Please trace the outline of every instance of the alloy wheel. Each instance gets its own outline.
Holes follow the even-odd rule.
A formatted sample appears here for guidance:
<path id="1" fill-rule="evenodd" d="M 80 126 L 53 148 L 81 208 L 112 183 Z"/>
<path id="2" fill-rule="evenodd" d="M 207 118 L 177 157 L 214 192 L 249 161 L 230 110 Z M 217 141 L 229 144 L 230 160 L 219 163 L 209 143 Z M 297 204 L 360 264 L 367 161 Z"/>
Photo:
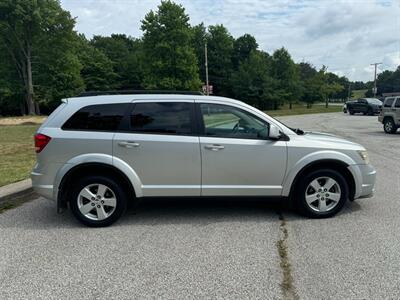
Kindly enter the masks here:
<path id="1" fill-rule="evenodd" d="M 331 210 L 335 208 L 338 204 L 341 198 L 341 191 L 340 186 L 337 181 L 330 177 L 318 177 L 312 181 L 308 186 L 305 193 L 305 197 L 307 205 L 314 211 L 323 213 Z"/>
<path id="2" fill-rule="evenodd" d="M 106 219 L 111 216 L 114 212 L 116 208 L 117 204 L 117 200 L 114 192 L 110 188 L 103 184 L 90 184 L 83 188 L 80 192 L 77 199 L 78 208 L 82 215 L 91 220 L 100 221 Z"/>

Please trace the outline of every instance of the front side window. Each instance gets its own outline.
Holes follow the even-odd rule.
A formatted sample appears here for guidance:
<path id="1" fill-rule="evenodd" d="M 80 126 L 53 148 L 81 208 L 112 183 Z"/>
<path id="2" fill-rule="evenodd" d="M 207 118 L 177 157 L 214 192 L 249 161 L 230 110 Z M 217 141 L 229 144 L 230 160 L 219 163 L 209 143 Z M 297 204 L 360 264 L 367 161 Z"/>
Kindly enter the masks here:
<path id="1" fill-rule="evenodd" d="M 238 108 L 225 105 L 213 104 L 200 104 L 200 110 L 204 126 L 204 135 L 212 137 L 237 138 L 258 139 L 264 139 L 268 136 L 269 124 L 247 112 Z"/>
<path id="2" fill-rule="evenodd" d="M 151 102 L 147 103 L 136 103 L 130 117 L 130 131 L 142 133 L 166 134 L 189 135 L 193 133 L 193 124 L 191 115 L 192 104 L 183 102 Z"/>
<path id="3" fill-rule="evenodd" d="M 75 130 L 98 131 L 116 131 L 129 105 L 128 103 L 121 103 L 117 104 L 107 104 L 93 105 L 87 106 L 82 108 L 69 118 L 62 127 L 62 129 L 67 130 Z"/>
<path id="4" fill-rule="evenodd" d="M 394 103 L 394 98 L 388 98 L 385 100 L 384 107 L 392 107 L 393 101 Z"/>

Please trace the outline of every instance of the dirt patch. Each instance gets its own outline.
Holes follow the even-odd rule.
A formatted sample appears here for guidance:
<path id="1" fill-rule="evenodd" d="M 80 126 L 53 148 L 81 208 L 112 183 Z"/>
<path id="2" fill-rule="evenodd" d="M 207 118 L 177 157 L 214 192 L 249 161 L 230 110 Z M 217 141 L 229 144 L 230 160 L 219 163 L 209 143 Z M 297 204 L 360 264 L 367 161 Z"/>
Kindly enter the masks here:
<path id="1" fill-rule="evenodd" d="M 288 240 L 288 231 L 286 227 L 286 221 L 281 213 L 278 213 L 280 221 L 281 221 L 280 225 L 281 237 L 276 244 L 280 258 L 280 266 L 282 270 L 283 276 L 282 280 L 281 285 L 282 292 L 285 300 L 298 300 L 299 298 L 296 291 L 292 274 L 291 265 L 289 260 L 288 251 L 287 238 Z"/>
<path id="2" fill-rule="evenodd" d="M 31 125 L 42 124 L 47 117 L 48 116 L 25 116 L 23 117 L 12 117 L 0 118 L 0 126 L 19 125 Z"/>

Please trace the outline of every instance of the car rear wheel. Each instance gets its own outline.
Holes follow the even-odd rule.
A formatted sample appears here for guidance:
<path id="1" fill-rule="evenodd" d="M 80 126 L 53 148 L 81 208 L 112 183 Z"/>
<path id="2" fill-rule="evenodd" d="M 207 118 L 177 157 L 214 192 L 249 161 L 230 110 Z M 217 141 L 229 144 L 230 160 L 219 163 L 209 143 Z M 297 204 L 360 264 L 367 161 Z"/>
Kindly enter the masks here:
<path id="1" fill-rule="evenodd" d="M 383 127 L 385 132 L 391 134 L 395 133 L 397 129 L 395 124 L 392 118 L 386 118 L 384 121 Z"/>
<path id="2" fill-rule="evenodd" d="M 338 213 L 343 207 L 349 195 L 349 189 L 345 179 L 341 174 L 336 171 L 327 169 L 323 169 L 312 172 L 301 179 L 296 190 L 297 204 L 300 213 L 311 218 L 326 218 L 331 217 Z"/>
<path id="3" fill-rule="evenodd" d="M 117 182 L 107 177 L 101 176 L 90 176 L 81 179 L 75 184 L 70 196 L 70 203 L 71 209 L 75 217 L 82 223 L 88 226 L 95 227 L 102 227 L 110 225 L 119 219 L 126 209 L 127 205 L 127 198 L 124 191 Z"/>

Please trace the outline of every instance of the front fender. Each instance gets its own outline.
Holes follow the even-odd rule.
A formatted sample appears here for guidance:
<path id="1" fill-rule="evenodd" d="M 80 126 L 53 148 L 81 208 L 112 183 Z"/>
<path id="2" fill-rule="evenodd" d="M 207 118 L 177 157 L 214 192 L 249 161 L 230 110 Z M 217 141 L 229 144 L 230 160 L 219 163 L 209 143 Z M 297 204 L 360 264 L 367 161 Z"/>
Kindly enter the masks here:
<path id="1" fill-rule="evenodd" d="M 299 160 L 289 169 L 287 174 L 284 180 L 282 195 L 286 197 L 289 196 L 292 186 L 297 175 L 304 168 L 313 163 L 321 161 L 329 161 L 329 160 L 341 162 L 348 166 L 356 164 L 356 162 L 349 156 L 341 152 L 334 151 L 330 150 L 323 150 L 321 151 L 313 152 L 303 157 Z M 354 174 L 352 171 L 353 176 L 359 174 Z M 356 183 L 358 178 L 355 178 Z"/>
<path id="2" fill-rule="evenodd" d="M 91 154 L 83 154 L 72 158 L 60 168 L 54 180 L 53 199 L 58 200 L 58 192 L 60 184 L 65 175 L 74 167 L 81 164 L 90 163 L 96 163 L 108 165 L 113 166 L 120 170 L 128 178 L 132 185 L 135 191 L 135 196 L 140 197 L 143 195 L 142 190 L 142 184 L 136 172 L 127 164 L 121 160 L 117 158 L 107 154 L 99 153 L 93 153 Z"/>

